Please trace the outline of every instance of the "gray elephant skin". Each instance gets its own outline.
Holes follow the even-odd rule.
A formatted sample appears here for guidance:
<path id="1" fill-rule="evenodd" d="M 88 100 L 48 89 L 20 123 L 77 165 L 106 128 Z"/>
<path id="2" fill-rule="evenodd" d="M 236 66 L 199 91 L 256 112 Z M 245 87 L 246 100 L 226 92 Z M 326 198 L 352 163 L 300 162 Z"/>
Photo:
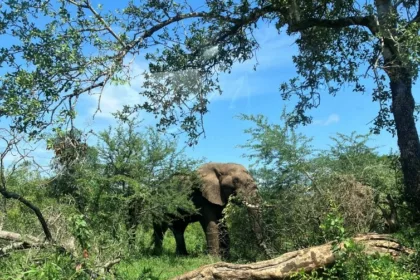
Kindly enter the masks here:
<path id="1" fill-rule="evenodd" d="M 198 210 L 198 214 L 185 216 L 181 219 L 172 220 L 169 224 L 154 224 L 154 231 L 153 236 L 155 251 L 160 252 L 162 248 L 162 244 L 165 232 L 169 228 L 173 233 L 176 240 L 176 254 L 181 255 L 187 255 L 184 233 L 188 224 L 195 222 L 200 222 L 206 237 L 208 253 L 225 258 L 229 257 L 229 237 L 226 226 L 221 220 L 223 217 L 223 210 L 229 201 L 229 197 L 236 194 L 240 199 L 247 206 L 252 228 L 257 237 L 261 235 L 261 231 L 259 224 L 258 205 L 254 203 L 258 200 L 258 191 L 256 183 L 246 168 L 240 164 L 230 163 L 210 163 L 204 164 L 198 168 L 197 173 L 200 183 L 194 189 L 191 199 Z"/>

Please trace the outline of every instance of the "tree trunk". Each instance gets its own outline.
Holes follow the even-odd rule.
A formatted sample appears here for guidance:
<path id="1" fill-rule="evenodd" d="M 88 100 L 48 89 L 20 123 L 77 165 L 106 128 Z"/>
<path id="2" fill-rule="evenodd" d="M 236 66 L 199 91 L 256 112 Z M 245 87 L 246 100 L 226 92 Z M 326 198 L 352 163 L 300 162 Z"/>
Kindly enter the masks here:
<path id="1" fill-rule="evenodd" d="M 336 258 L 332 250 L 331 242 L 323 245 L 309 248 L 287 253 L 275 259 L 249 264 L 233 264 L 221 262 L 204 266 L 195 270 L 174 278 L 174 280 L 201 279 L 199 280 L 226 279 L 252 279 L 256 280 L 263 279 L 286 279 L 296 272 L 303 271 L 308 272 L 322 268 L 335 262 Z M 383 254 L 389 254 L 394 257 L 398 257 L 402 254 L 411 254 L 411 250 L 403 247 L 388 235 L 370 234 L 356 237 L 352 240 L 365 245 L 365 253 L 370 254 L 378 253 Z"/>
<path id="2" fill-rule="evenodd" d="M 379 30 L 382 31 L 382 41 L 383 43 L 382 54 L 384 61 L 384 70 L 387 74 L 390 80 L 390 86 L 392 98 L 392 104 L 391 109 L 394 119 L 397 136 L 405 188 L 404 194 L 406 200 L 413 212 L 413 218 L 415 222 L 420 222 L 420 143 L 418 133 L 416 128 L 414 115 L 415 103 L 412 93 L 413 71 L 412 64 L 402 59 L 403 55 L 396 39 L 400 38 L 397 30 L 398 24 L 397 19 L 394 15 L 398 12 L 389 0 L 375 0 L 375 4 L 378 14 Z"/>
<path id="3" fill-rule="evenodd" d="M 415 124 L 414 114 L 415 102 L 412 93 L 412 81 L 410 73 L 407 69 L 401 67 L 394 71 L 390 76 L 390 84 L 392 95 L 392 112 L 394 117 L 398 140 L 398 144 L 400 151 L 400 159 L 404 178 L 405 190 L 405 199 L 413 210 L 413 215 L 417 222 L 419 221 L 420 207 L 420 143 L 418 133 Z"/>

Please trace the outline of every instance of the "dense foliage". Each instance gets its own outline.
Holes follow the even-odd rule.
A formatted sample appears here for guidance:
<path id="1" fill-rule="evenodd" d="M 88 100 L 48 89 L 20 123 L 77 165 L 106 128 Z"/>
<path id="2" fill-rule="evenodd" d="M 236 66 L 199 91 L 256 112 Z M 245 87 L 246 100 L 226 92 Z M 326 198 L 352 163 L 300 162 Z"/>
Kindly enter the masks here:
<path id="1" fill-rule="evenodd" d="M 177 148 L 175 141 L 166 139 L 151 128 L 139 133 L 137 122 L 131 120 L 121 121 L 118 126 L 98 133 L 98 141 L 94 146 L 85 142 L 80 131 L 54 136 L 50 142 L 54 150 L 61 149 L 52 162 L 56 175 L 52 178 L 41 175 L 29 161 L 5 171 L 7 190 L 25 195 L 26 200 L 34 201 L 43 212 L 54 238 L 69 253 L 64 253 L 53 248 L 10 251 L 1 256 L 0 267 L 5 279 L 89 279 L 94 274 L 127 279 L 166 279 L 198 266 L 215 260 L 205 256 L 205 239 L 198 223 L 187 228 L 186 238 L 190 257 L 182 258 L 173 256 L 175 243 L 173 238 L 166 238 L 162 254 L 155 257 L 151 241 L 151 222 L 157 219 L 168 219 L 167 214 L 178 215 L 179 206 L 188 211 L 195 211 L 188 200 L 189 186 L 185 184 L 185 189 L 172 188 L 168 180 L 171 174 L 186 174 L 196 168 L 198 162 L 187 158 Z M 283 121 L 288 115 L 282 114 L 282 124 L 271 124 L 262 116 L 241 116 L 252 125 L 245 132 L 251 137 L 242 147 L 253 161 L 252 173 L 258 182 L 263 199 L 263 233 L 268 245 L 275 255 L 332 241 L 341 242 L 356 234 L 374 231 L 396 233 L 409 247 L 418 248 L 417 229 L 409 226 L 409 212 L 403 199 L 401 169 L 395 155 L 383 156 L 367 145 L 369 135 L 337 135 L 329 150 L 317 151 L 311 147 L 311 140 L 298 133 Z M 300 273 L 295 276 L 299 279 L 321 279 L 338 277 L 342 279 L 373 279 L 418 279 L 418 254 L 396 262 L 386 257 L 365 256 L 357 245 L 348 243 L 335 266 L 311 275 Z M 232 203 L 225 210 L 227 223 L 230 230 L 232 252 L 230 262 L 250 262 L 266 258 L 252 232 L 245 207 Z M 18 201 L 2 200 L 1 229 L 40 238 L 43 233 L 36 216 Z M 78 156 L 64 162 L 66 150 L 74 154 L 77 146 L 63 144 L 73 142 L 68 139 L 77 135 L 82 147 Z M 113 259 L 121 259 L 108 273 L 103 267 Z"/>

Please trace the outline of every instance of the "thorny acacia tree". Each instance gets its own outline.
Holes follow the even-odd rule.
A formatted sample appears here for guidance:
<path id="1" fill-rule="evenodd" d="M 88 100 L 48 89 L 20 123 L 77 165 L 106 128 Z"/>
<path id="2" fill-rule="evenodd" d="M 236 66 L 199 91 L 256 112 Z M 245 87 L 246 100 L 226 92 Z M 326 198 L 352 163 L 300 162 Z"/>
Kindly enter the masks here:
<path id="1" fill-rule="evenodd" d="M 298 35 L 296 41 L 299 51 L 294 60 L 299 77 L 281 85 L 283 99 L 296 95 L 300 98 L 295 108 L 294 122 L 306 124 L 312 119 L 304 112 L 319 105 L 320 90 L 325 89 L 335 95 L 344 84 L 352 84 L 356 92 L 367 91 L 362 81 L 368 76 L 377 83 L 371 98 L 381 106 L 372 128 L 377 132 L 385 128 L 397 134 L 406 189 L 406 198 L 415 211 L 420 212 L 420 144 L 414 118 L 415 103 L 412 93 L 412 85 L 418 75 L 420 2 L 411 0 L 336 1 L 254 0 L 206 0 L 196 9 L 186 2 L 156 0 L 130 1 L 122 10 L 107 13 L 92 6 L 89 0 L 27 1 L 3 0 L 0 27 L 2 42 L 9 42 L 0 52 L 0 65 L 7 70 L 0 80 L 1 115 L 12 117 L 15 127 L 33 135 L 58 121 L 73 119 L 75 114 L 75 102 L 84 94 L 100 93 L 108 83 L 130 82 L 129 59 L 140 54 L 150 61 L 149 68 L 141 93 L 147 101 L 124 108 L 124 114 L 141 109 L 160 116 L 158 126 L 162 129 L 179 124 L 194 142 L 203 132 L 201 118 L 207 111 L 208 93 L 220 90 L 218 83 L 218 72 L 229 72 L 234 62 L 251 59 L 258 46 L 253 34 L 261 21 L 269 22 L 290 35 Z M 367 73 L 360 73 L 360 66 L 367 66 Z"/>

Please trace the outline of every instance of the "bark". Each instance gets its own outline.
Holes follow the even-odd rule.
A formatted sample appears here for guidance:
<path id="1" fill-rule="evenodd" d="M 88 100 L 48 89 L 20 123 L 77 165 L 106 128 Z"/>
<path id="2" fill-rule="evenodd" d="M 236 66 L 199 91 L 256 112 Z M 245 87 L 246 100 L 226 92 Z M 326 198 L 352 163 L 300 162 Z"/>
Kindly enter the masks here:
<path id="1" fill-rule="evenodd" d="M 41 240 L 36 237 L 29 235 L 20 235 L 22 234 L 6 231 L 0 231 L 0 239 L 5 240 L 19 242 L 30 241 L 35 243 L 39 243 L 42 242 Z"/>
<path id="2" fill-rule="evenodd" d="M 13 241 L 10 244 L 4 247 L 0 248 L 0 257 L 7 255 L 10 251 L 27 249 L 34 248 L 41 248 L 45 247 L 48 243 L 44 243 L 39 239 L 33 236 L 27 235 L 22 235 L 17 233 L 5 231 L 0 231 L 0 239 L 9 241 Z"/>
<path id="3" fill-rule="evenodd" d="M 401 59 L 402 54 L 398 45 L 397 20 L 393 15 L 398 13 L 388 0 L 375 0 L 375 5 L 377 10 L 379 26 L 383 34 L 383 45 L 382 54 L 384 61 L 384 69 L 390 80 L 390 86 L 392 98 L 391 110 L 394 118 L 397 136 L 405 188 L 404 194 L 407 202 L 413 211 L 413 220 L 420 223 L 420 143 L 418 133 L 416 128 L 414 115 L 415 103 L 412 93 L 413 75 L 411 68 L 410 62 L 406 62 Z"/>
<path id="4" fill-rule="evenodd" d="M 277 258 L 250 264 L 232 264 L 222 262 L 204 266 L 195 270 L 174 278 L 174 280 L 201 279 L 201 280 L 222 279 L 252 279 L 256 280 L 263 279 L 286 279 L 295 273 L 303 270 L 307 272 L 319 269 L 334 263 L 336 258 L 332 250 L 331 242 L 327 244 L 287 253 Z M 370 254 L 378 253 L 383 254 L 389 254 L 395 258 L 403 254 L 411 254 L 412 250 L 405 248 L 395 240 L 388 235 L 372 234 L 369 234 L 356 237 L 353 240 L 365 246 L 365 253 Z"/>
<path id="5" fill-rule="evenodd" d="M 35 243 L 24 241 L 26 242 L 18 242 L 12 243 L 4 247 L 0 248 L 0 257 L 8 255 L 9 252 L 11 251 L 28 249 L 39 248 L 44 248 L 48 246 L 48 244 L 46 243 Z"/>
<path id="6" fill-rule="evenodd" d="M 415 124 L 414 114 L 415 102 L 412 93 L 412 82 L 410 74 L 404 69 L 399 69 L 399 75 L 390 75 L 391 80 L 390 84 L 392 95 L 392 112 L 394 116 L 395 123 L 398 139 L 398 144 L 400 151 L 400 158 L 405 186 L 405 198 L 410 206 L 413 207 L 415 219 L 419 220 L 420 206 L 420 143 L 417 130 Z"/>

